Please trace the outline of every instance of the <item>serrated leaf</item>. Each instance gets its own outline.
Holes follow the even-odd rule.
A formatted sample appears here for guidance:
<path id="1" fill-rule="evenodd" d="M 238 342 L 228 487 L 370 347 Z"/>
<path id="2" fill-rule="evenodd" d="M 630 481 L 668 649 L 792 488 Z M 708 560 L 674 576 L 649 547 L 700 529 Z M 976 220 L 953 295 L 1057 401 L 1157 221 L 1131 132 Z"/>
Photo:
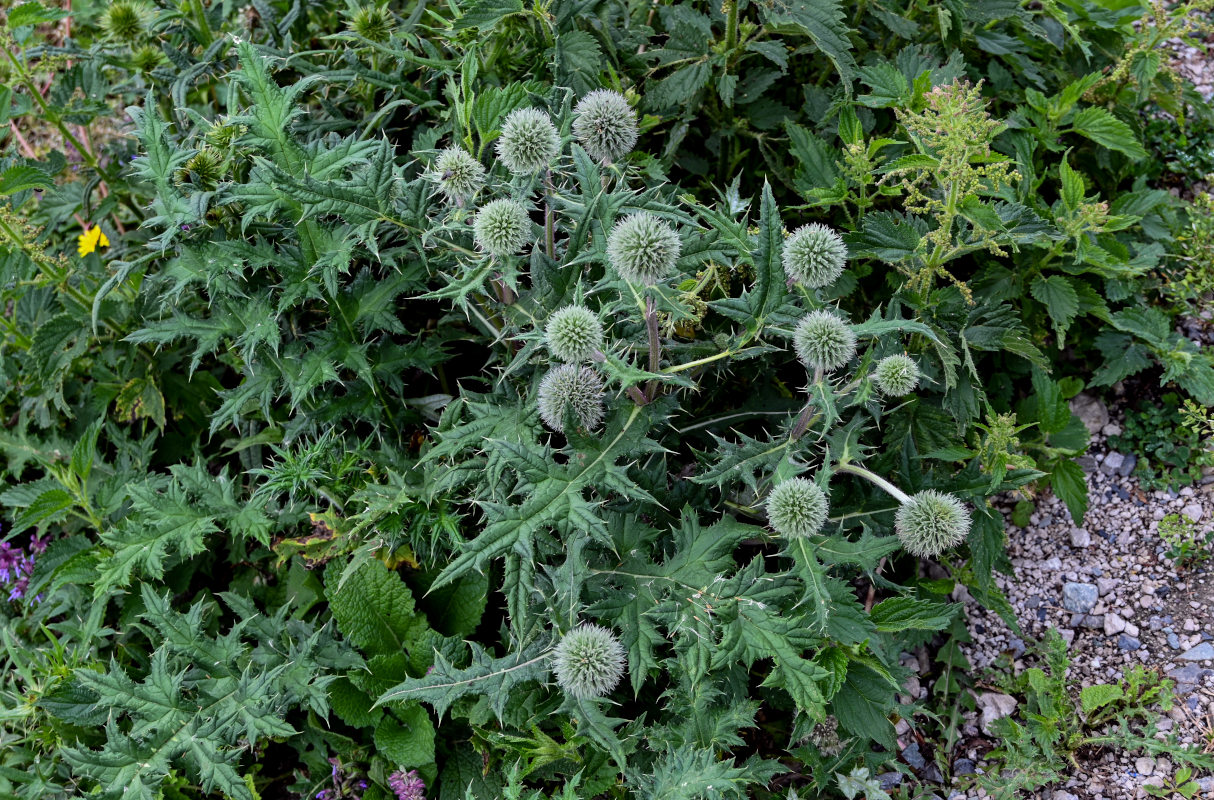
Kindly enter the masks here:
<path id="1" fill-rule="evenodd" d="M 336 561 L 327 569 L 325 593 L 338 628 L 344 636 L 369 655 L 397 653 L 413 649 L 418 638 L 428 627 L 425 618 L 416 611 L 412 593 L 396 573 L 389 570 L 377 559 L 362 562 L 351 574 L 339 576 L 340 568 Z"/>

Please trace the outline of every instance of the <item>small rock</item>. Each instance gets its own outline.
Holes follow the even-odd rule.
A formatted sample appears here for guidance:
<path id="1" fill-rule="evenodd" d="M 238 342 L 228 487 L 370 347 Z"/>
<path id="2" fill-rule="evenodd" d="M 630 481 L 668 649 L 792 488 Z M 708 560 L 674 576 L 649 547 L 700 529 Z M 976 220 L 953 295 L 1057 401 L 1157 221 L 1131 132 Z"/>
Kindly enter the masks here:
<path id="1" fill-rule="evenodd" d="M 877 780 L 882 790 L 887 792 L 893 790 L 901 784 L 904 776 L 898 772 L 888 772 L 877 775 Z"/>
<path id="2" fill-rule="evenodd" d="M 926 761 L 920 751 L 918 743 L 914 743 L 903 749 L 902 754 L 903 760 L 913 769 L 917 772 L 926 766 Z"/>
<path id="3" fill-rule="evenodd" d="M 1155 769 L 1155 760 L 1151 757 L 1140 757 L 1135 760 L 1135 769 L 1140 775 L 1144 777 L 1152 775 Z"/>
<path id="4" fill-rule="evenodd" d="M 1117 470 L 1117 474 L 1122 477 L 1128 477 L 1133 471 L 1136 466 L 1137 460 L 1137 456 L 1131 454 L 1127 454 L 1124 459 L 1121 465 Z"/>
<path id="5" fill-rule="evenodd" d="M 1127 622 L 1125 628 L 1125 633 L 1132 637 L 1136 637 L 1139 636 L 1139 629 L 1137 625 L 1131 622 Z"/>
<path id="6" fill-rule="evenodd" d="M 1059 629 L 1059 634 L 1068 648 L 1073 644 L 1075 636 L 1075 632 L 1072 628 L 1063 628 Z"/>
<path id="7" fill-rule="evenodd" d="M 1118 639 L 1118 647 L 1124 651 L 1137 651 L 1141 646 L 1139 639 L 1125 634 L 1121 634 Z"/>
<path id="8" fill-rule="evenodd" d="M 1080 393 L 1069 401 L 1071 412 L 1082 421 L 1090 434 L 1097 434 L 1110 420 L 1108 409 L 1102 401 L 1094 396 L 1087 393 Z"/>
<path id="9" fill-rule="evenodd" d="M 1186 619 L 1181 628 L 1186 632 L 1198 632 L 1200 629 L 1196 621 L 1192 619 Z"/>
<path id="10" fill-rule="evenodd" d="M 1180 658 L 1190 661 L 1195 661 L 1214 660 L 1214 645 L 1209 642 L 1204 642 L 1181 654 Z"/>
<path id="11" fill-rule="evenodd" d="M 1180 644 L 1178 635 L 1173 632 L 1168 632 L 1166 635 L 1168 645 L 1173 649 L 1180 649 Z"/>
<path id="12" fill-rule="evenodd" d="M 1110 451 L 1106 456 L 1100 468 L 1102 472 L 1111 475 L 1118 474 L 1122 467 L 1125 461 L 1125 456 L 1117 451 Z"/>
<path id="13" fill-rule="evenodd" d="M 1062 563 L 1059 557 L 1055 556 L 1047 559 L 1041 563 L 1041 569 L 1048 571 L 1062 571 Z"/>
<path id="14" fill-rule="evenodd" d="M 957 776 L 970 775 L 976 774 L 973 760 L 962 758 L 956 760 L 953 765 L 953 774 Z"/>
<path id="15" fill-rule="evenodd" d="M 1106 596 L 1116 588 L 1118 581 L 1113 578 L 1099 578 L 1096 583 L 1101 597 Z"/>
<path id="16" fill-rule="evenodd" d="M 1121 426 L 1115 423 L 1110 422 L 1102 427 L 1101 434 L 1107 437 L 1120 435 L 1122 432 Z"/>
<path id="17" fill-rule="evenodd" d="M 1017 702 L 1015 698 L 1009 695 L 993 692 L 985 692 L 976 697 L 977 705 L 981 713 L 981 726 L 984 732 L 990 734 L 989 726 L 996 720 L 1011 715 L 1017 707 Z"/>
<path id="18" fill-rule="evenodd" d="M 1065 609 L 1077 613 L 1088 613 L 1096 604 L 1099 598 L 1098 588 L 1093 584 L 1074 582 L 1066 582 L 1063 587 L 1063 595 L 1062 604 Z"/>
<path id="19" fill-rule="evenodd" d="M 1200 503 L 1192 502 L 1184 506 L 1181 510 L 1181 514 L 1194 522 L 1200 521 L 1204 514 L 1204 510 Z"/>
<path id="20" fill-rule="evenodd" d="M 1105 614 L 1103 621 L 1103 625 L 1106 636 L 1113 636 L 1125 631 L 1126 625 L 1124 620 L 1120 615 L 1114 614 Z"/>
<path id="21" fill-rule="evenodd" d="M 1073 527 L 1070 532 L 1070 538 L 1071 546 L 1075 548 L 1086 548 L 1090 546 L 1091 542 L 1091 535 L 1086 529 L 1078 527 Z"/>
<path id="22" fill-rule="evenodd" d="M 1105 615 L 1089 614 L 1084 616 L 1080 624 L 1081 627 L 1097 630 L 1103 629 Z M 1110 617 L 1114 615 L 1106 615 Z"/>

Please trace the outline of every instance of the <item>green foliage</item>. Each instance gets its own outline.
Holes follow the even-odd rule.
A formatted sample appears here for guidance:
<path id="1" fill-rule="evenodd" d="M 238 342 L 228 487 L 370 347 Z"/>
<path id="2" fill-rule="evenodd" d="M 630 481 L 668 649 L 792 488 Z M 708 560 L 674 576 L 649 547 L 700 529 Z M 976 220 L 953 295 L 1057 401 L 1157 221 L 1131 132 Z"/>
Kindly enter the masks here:
<path id="1" fill-rule="evenodd" d="M 1194 426 L 1183 410 L 1181 397 L 1174 393 L 1165 393 L 1157 402 L 1143 401 L 1135 408 L 1127 410 L 1122 433 L 1108 438 L 1112 448 L 1134 453 L 1139 457 L 1134 472 L 1147 487 L 1173 490 L 1200 481 L 1204 467 L 1214 464 L 1214 456 L 1208 448 L 1209 437 Z"/>
<path id="2" fill-rule="evenodd" d="M 1010 798 L 1062 780 L 1078 768 L 1077 754 L 1083 747 L 1112 746 L 1143 750 L 1152 755 L 1164 753 L 1197 769 L 1208 769 L 1214 763 L 1209 756 L 1179 745 L 1173 737 L 1155 737 L 1154 720 L 1159 712 L 1171 709 L 1173 682 L 1140 665 L 1132 665 L 1116 683 L 1087 685 L 1076 694 L 1066 681 L 1066 672 L 1070 663 L 1065 643 L 1056 630 L 1050 629 L 1039 647 L 1040 667 L 1032 667 L 1015 676 L 1000 676 L 1006 690 L 1024 697 L 1024 704 L 1016 716 L 1003 717 L 991 723 L 992 730 L 1002 741 L 988 756 L 1001 762 L 1000 772 L 978 777 L 978 783 L 996 798 Z"/>
<path id="3" fill-rule="evenodd" d="M 1159 521 L 1159 535 L 1168 547 L 1165 555 L 1169 558 L 1181 569 L 1194 567 L 1214 557 L 1214 530 L 1207 530 L 1203 533 L 1195 522 L 1186 517 L 1176 514 L 1169 514 Z"/>
<path id="4" fill-rule="evenodd" d="M 874 781 L 895 749 L 902 654 L 959 625 L 956 584 L 1006 615 L 992 572 L 1009 568 L 991 494 L 1053 490 L 1081 521 L 1088 499 L 1077 464 L 1088 437 L 1065 400 L 1140 373 L 1209 406 L 1214 393 L 1212 356 L 1175 332 L 1172 314 L 1205 303 L 1203 203 L 1187 211 L 1160 185 L 1156 150 L 1176 150 L 1150 121 L 1166 111 L 1194 142 L 1210 127 L 1196 95 L 1160 58 L 1163 42 L 1199 30 L 1184 9 L 988 3 L 680 2 L 657 5 L 480 0 L 424 8 L 405 3 L 75 1 L 69 13 L 28 1 L 7 10 L 0 41 L 0 397 L 5 557 L 21 565 L 0 576 L 0 796 L 315 797 L 323 790 L 389 797 L 393 774 L 414 769 L 432 798 L 746 797 L 781 785 L 826 796 L 883 796 Z M 1096 725 L 1122 724 L 1159 697 L 1141 675 L 1069 703 L 1049 668 L 1032 678 L 1028 742 L 1008 756 L 1053 765 Z M 895 514 L 908 495 L 942 497 L 954 525 L 910 553 L 895 534 Z M 624 651 L 621 679 L 576 684 L 591 657 L 615 679 L 615 647 L 559 648 L 588 624 Z M 774 488 L 807 482 L 818 491 L 792 528 L 769 515 Z M 938 650 L 942 692 L 956 693 L 963 662 L 950 643 Z M 807 341 L 805 319 L 831 315 L 833 342 Z M 930 552 L 945 578 L 923 580 L 915 552 Z M 545 382 L 567 360 L 583 382 Z M 1191 279 L 1166 288 L 1157 276 L 1187 268 Z"/>

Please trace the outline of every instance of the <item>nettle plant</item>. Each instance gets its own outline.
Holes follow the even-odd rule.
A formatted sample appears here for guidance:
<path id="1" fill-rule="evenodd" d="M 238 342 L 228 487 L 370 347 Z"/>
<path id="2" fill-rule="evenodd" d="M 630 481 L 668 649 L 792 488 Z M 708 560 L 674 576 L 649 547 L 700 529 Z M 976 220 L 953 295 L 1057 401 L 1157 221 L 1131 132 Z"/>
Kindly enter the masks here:
<path id="1" fill-rule="evenodd" d="M 488 573 L 501 593 L 500 616 L 468 645 L 447 643 L 428 669 L 366 698 L 367 710 L 429 704 L 449 731 L 469 728 L 498 767 L 470 775 L 449 764 L 441 780 L 462 780 L 472 798 L 562 780 L 585 795 L 620 794 L 619 779 L 645 797 L 742 796 L 786 769 L 775 760 L 791 753 L 808 765 L 803 780 L 825 790 L 840 773 L 881 763 L 894 748 L 895 695 L 905 676 L 898 654 L 947 625 L 959 608 L 945 601 L 954 582 L 921 582 L 916 557 L 937 558 L 987 600 L 997 597 L 990 575 L 1002 548 L 1002 522 L 982 498 L 1041 476 L 1031 469 L 1006 470 L 993 484 L 975 459 L 959 473 L 927 452 L 963 443 L 966 430 L 941 409 L 954 381 L 955 343 L 895 302 L 860 317 L 830 294 L 848 271 L 848 248 L 838 231 L 811 221 L 788 232 L 769 187 L 758 198 L 757 221 L 734 190 L 713 206 L 695 203 L 628 158 L 639 124 L 626 97 L 603 89 L 575 101 L 564 91 L 537 95 L 495 89 L 518 103 L 496 127 L 454 116 L 450 138 L 429 152 L 431 266 L 442 276 L 431 296 L 454 302 L 453 324 L 464 317 L 484 333 L 490 362 L 447 405 L 422 462 L 430 495 L 466 505 L 464 536 L 428 587 L 443 592 Z M 749 736 L 763 706 L 784 711 L 787 721 L 766 745 Z"/>

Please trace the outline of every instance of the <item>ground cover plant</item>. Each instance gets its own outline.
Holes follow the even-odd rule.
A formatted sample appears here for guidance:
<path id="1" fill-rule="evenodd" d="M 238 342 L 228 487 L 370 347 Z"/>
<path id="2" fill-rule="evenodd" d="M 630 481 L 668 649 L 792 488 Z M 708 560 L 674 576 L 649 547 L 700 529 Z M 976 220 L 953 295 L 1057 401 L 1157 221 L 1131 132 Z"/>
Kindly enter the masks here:
<path id="1" fill-rule="evenodd" d="M 0 546 L 0 797 L 422 798 L 880 796 L 873 776 L 894 766 L 899 718 L 933 736 L 933 714 L 903 695 L 902 652 L 940 643 L 960 612 L 955 587 L 1010 615 L 992 573 L 1008 568 L 994 494 L 1056 492 L 1080 523 L 1088 500 L 1078 464 L 1089 438 L 1067 399 L 1136 375 L 1200 406 L 1214 404 L 1214 360 L 1171 323 L 1205 296 L 1199 279 L 1182 298 L 1161 289 L 1160 275 L 1200 256 L 1202 226 L 1148 169 L 1151 122 L 1166 114 L 1201 139 L 1199 99 L 1166 63 L 1159 43 L 1201 30 L 1201 4 L 1174 9 L 1125 3 L 783 3 L 473 2 L 452 4 L 118 0 L 60 8 L 28 1 L 2 11 L 0 270 L 4 541 Z"/>

